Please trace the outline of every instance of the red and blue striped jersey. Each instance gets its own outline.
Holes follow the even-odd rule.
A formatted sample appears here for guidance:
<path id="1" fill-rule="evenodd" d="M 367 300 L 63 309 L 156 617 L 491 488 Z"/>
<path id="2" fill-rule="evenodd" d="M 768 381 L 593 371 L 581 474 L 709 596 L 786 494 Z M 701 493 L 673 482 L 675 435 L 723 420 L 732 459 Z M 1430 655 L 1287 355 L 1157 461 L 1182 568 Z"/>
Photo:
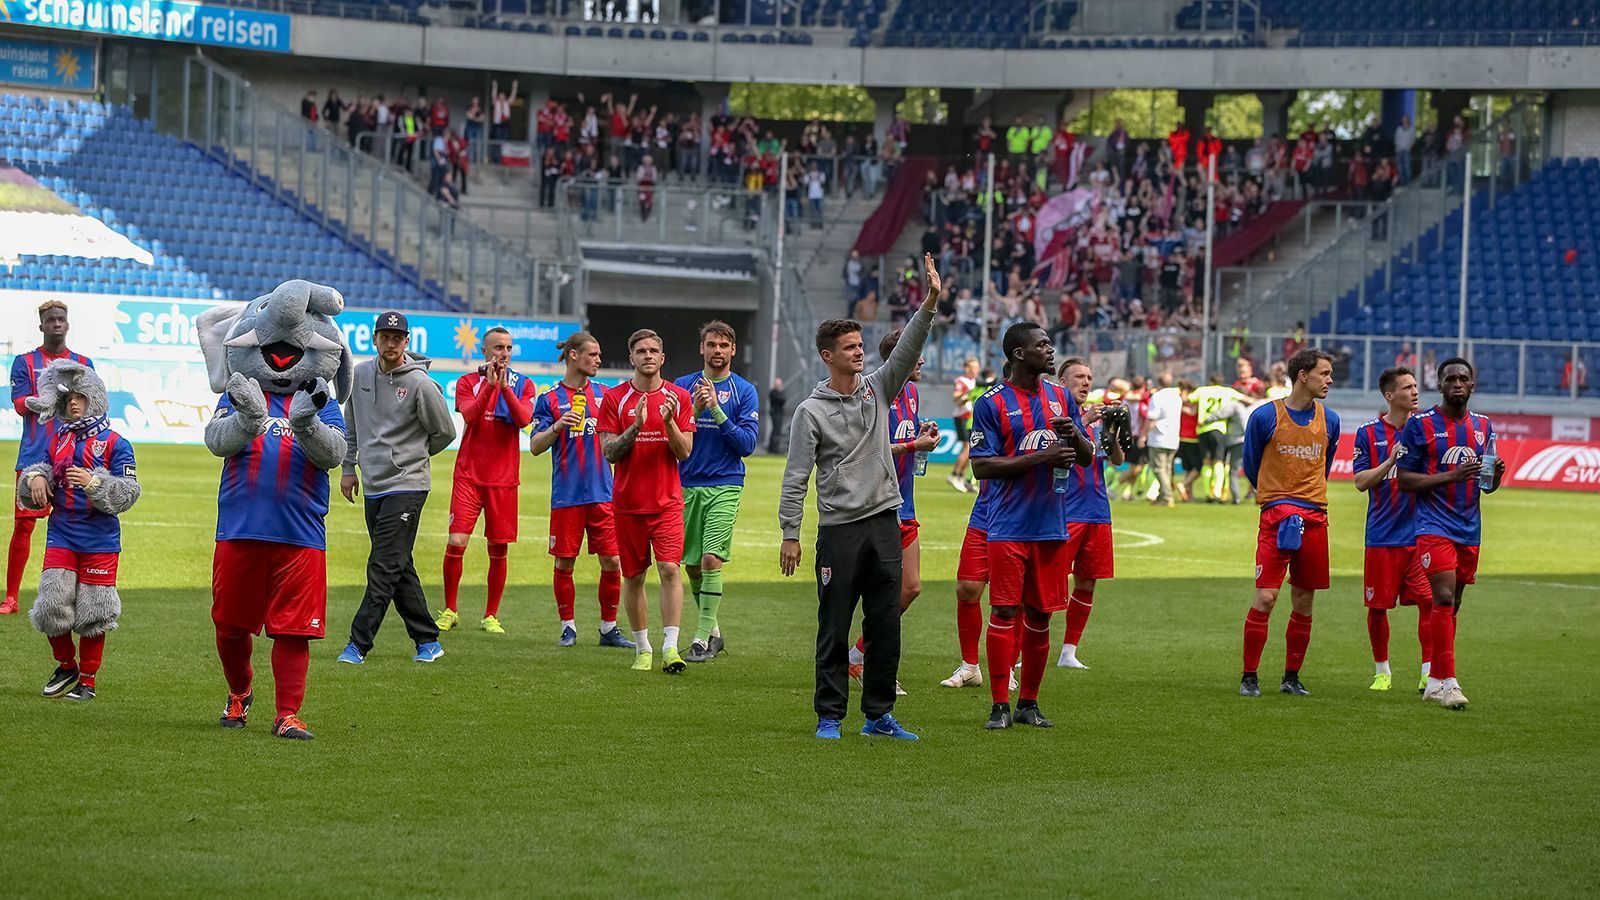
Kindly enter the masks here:
<path id="1" fill-rule="evenodd" d="M 534 430 L 545 431 L 572 408 L 576 398 L 580 397 L 584 422 L 580 434 L 564 428 L 560 431 L 552 448 L 552 476 L 551 507 L 558 508 L 610 502 L 613 494 L 612 470 L 603 455 L 597 423 L 602 396 L 591 381 L 581 392 L 561 383 L 538 397 L 534 411 Z"/>
<path id="2" fill-rule="evenodd" d="M 326 550 L 325 518 L 329 509 L 329 480 L 327 471 L 310 460 L 293 434 L 287 418 L 292 396 L 267 392 L 267 429 L 238 453 L 224 460 L 220 484 L 216 540 L 251 539 Z M 321 422 L 343 431 L 346 426 L 338 404 L 330 401 L 317 413 Z M 226 393 L 218 400 L 217 415 L 232 415 L 233 407 Z"/>
<path id="3" fill-rule="evenodd" d="M 988 481 L 978 481 L 978 487 L 979 495 L 973 506 L 969 519 L 968 528 L 987 533 L 988 529 L 993 501 L 996 492 L 988 487 Z"/>
<path id="4" fill-rule="evenodd" d="M 47 461 L 52 437 L 56 431 L 55 418 L 42 423 L 23 401 L 37 394 L 37 380 L 51 361 L 69 359 L 91 368 L 93 364 L 89 358 L 68 350 L 58 355 L 47 354 L 42 346 L 29 352 L 15 357 L 11 368 L 10 389 L 12 403 L 23 424 L 16 466 L 17 472 L 32 464 Z"/>
<path id="5" fill-rule="evenodd" d="M 1058 439 L 1049 422 L 1053 418 L 1068 415 L 1081 430 L 1081 418 L 1076 401 L 1059 385 L 1042 381 L 1037 391 L 1027 391 L 1006 380 L 975 403 L 970 457 L 974 458 L 1023 456 L 1046 449 Z M 1053 541 L 1066 539 L 1066 493 L 1055 492 L 1052 466 L 1034 466 L 1016 477 L 990 480 L 983 493 L 994 493 L 989 512 L 988 538 L 999 541 Z"/>
<path id="6" fill-rule="evenodd" d="M 921 424 L 918 413 L 919 395 L 915 384 L 908 382 L 891 405 L 889 424 L 891 444 L 912 444 L 917 439 Z M 915 452 L 906 452 L 893 458 L 902 502 L 899 512 L 899 518 L 902 522 L 916 519 L 914 497 L 915 471 Z"/>
<path id="7" fill-rule="evenodd" d="M 1089 466 L 1073 466 L 1068 480 L 1066 521 L 1070 523 L 1111 523 L 1111 512 L 1105 478 L 1106 455 L 1101 443 L 1101 428 L 1098 423 L 1085 432 L 1094 447 L 1094 459 Z"/>
<path id="8" fill-rule="evenodd" d="M 1462 419 L 1451 419 L 1437 407 L 1410 419 L 1401 434 L 1401 440 L 1407 448 L 1407 455 L 1397 464 L 1409 471 L 1430 475 L 1448 471 L 1482 457 L 1493 434 L 1492 424 L 1487 417 L 1470 412 Z M 1461 544 L 1478 545 L 1481 539 L 1480 491 L 1476 478 L 1440 485 L 1428 491 L 1416 494 L 1416 535 L 1437 535 Z"/>
<path id="9" fill-rule="evenodd" d="M 1399 488 L 1396 470 L 1392 469 L 1387 477 L 1368 491 L 1368 507 L 1364 543 L 1370 547 L 1402 547 L 1415 545 L 1415 495 L 1402 492 Z M 1357 474 L 1376 468 L 1387 460 L 1400 439 L 1401 429 L 1393 426 L 1381 417 L 1362 425 L 1356 433 L 1352 460 L 1353 472 Z"/>
<path id="10" fill-rule="evenodd" d="M 52 480 L 53 491 L 46 546 L 66 549 L 81 553 L 116 553 L 121 551 L 119 518 L 94 507 L 84 490 L 69 486 L 65 479 L 65 469 L 73 466 L 91 470 L 103 468 L 115 477 L 136 477 L 135 459 L 131 444 L 108 427 L 87 435 L 61 429 L 51 436 L 47 454 L 53 469 Z"/>

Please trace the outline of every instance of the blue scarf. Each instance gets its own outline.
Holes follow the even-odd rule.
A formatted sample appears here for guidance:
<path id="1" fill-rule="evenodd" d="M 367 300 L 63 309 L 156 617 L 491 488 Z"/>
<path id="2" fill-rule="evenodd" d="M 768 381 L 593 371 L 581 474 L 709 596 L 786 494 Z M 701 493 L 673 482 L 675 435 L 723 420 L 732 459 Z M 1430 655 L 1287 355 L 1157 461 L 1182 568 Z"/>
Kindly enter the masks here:
<path id="1" fill-rule="evenodd" d="M 66 469 L 74 465 L 78 447 L 91 438 L 109 429 L 110 425 L 107 415 L 86 416 L 75 422 L 57 421 L 59 443 L 54 449 L 54 454 L 51 462 L 53 479 L 58 484 L 64 484 Z"/>
<path id="2" fill-rule="evenodd" d="M 496 389 L 496 399 L 494 413 L 496 419 L 509 424 L 515 424 L 510 414 L 506 392 Z M 525 377 L 508 368 L 506 386 L 514 396 L 519 393 L 523 378 Z M 483 384 L 487 386 L 486 379 Z"/>

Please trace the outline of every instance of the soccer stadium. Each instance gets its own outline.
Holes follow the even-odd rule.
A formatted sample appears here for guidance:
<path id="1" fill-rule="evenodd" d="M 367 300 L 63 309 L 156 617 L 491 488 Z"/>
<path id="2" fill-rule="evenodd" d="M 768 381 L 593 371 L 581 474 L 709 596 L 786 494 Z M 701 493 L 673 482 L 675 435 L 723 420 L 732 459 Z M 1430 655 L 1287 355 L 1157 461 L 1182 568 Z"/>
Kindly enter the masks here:
<path id="1" fill-rule="evenodd" d="M 1590 897 L 1600 885 L 1600 735 L 1588 716 L 1600 629 L 1600 407 L 1586 365 L 1600 360 L 1600 1 L 1556 0 L 0 0 L 0 346 L 11 372 L 0 450 L 16 459 L 0 615 L 0 866 L 6 896 L 1375 896 Z"/>

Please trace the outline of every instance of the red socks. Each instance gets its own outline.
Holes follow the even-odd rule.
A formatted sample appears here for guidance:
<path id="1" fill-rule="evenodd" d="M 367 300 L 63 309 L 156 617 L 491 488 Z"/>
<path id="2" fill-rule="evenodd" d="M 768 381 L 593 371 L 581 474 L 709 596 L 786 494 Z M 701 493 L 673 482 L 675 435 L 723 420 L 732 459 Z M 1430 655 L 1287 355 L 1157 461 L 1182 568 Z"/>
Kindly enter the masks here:
<path id="1" fill-rule="evenodd" d="M 1093 595 L 1092 591 L 1080 590 L 1072 591 L 1070 603 L 1066 612 L 1066 631 L 1063 643 L 1075 645 L 1080 643 L 1082 634 L 1092 611 Z"/>
<path id="2" fill-rule="evenodd" d="M 1453 606 L 1434 605 L 1429 617 L 1432 640 L 1432 656 L 1429 676 L 1439 680 L 1456 677 L 1454 646 L 1457 609 Z"/>
<path id="3" fill-rule="evenodd" d="M 280 637 L 273 640 L 271 655 L 277 714 L 279 718 L 297 714 L 305 696 L 310 654 L 308 639 L 301 637 Z"/>
<path id="4" fill-rule="evenodd" d="M 503 543 L 490 543 L 488 548 L 487 602 L 485 616 L 497 616 L 507 580 L 507 561 L 508 545 Z"/>
<path id="5" fill-rule="evenodd" d="M 1285 670 L 1298 672 L 1303 665 L 1311 633 L 1312 617 L 1291 612 L 1286 633 L 1286 657 Z"/>
<path id="6" fill-rule="evenodd" d="M 1367 609 L 1367 625 L 1374 663 L 1386 662 L 1389 658 L 1388 647 L 1390 631 L 1386 610 L 1380 609 Z"/>
<path id="7" fill-rule="evenodd" d="M 1431 630 L 1432 601 L 1425 601 L 1418 604 L 1418 626 L 1417 631 L 1421 652 L 1421 662 L 1426 663 L 1431 663 L 1433 646 Z"/>
<path id="8" fill-rule="evenodd" d="M 958 638 L 962 660 L 967 665 L 976 666 L 979 662 L 979 640 L 983 630 L 982 610 L 979 602 L 962 602 L 958 601 L 956 615 Z"/>
<path id="9" fill-rule="evenodd" d="M 444 557 L 443 572 L 446 608 L 452 611 L 456 611 L 459 585 L 462 575 L 465 548 L 447 544 Z"/>
<path id="10" fill-rule="evenodd" d="M 1009 681 L 1011 669 L 1016 659 L 1017 649 L 1017 620 L 1003 618 L 991 611 L 985 642 L 987 655 L 989 685 L 994 703 L 1010 703 Z"/>
<path id="11" fill-rule="evenodd" d="M 1018 696 L 1019 700 L 1036 701 L 1044 673 L 1051 642 L 1049 613 L 1037 611 L 1030 607 L 1024 607 L 1021 656 L 1022 666 Z"/>
<path id="12" fill-rule="evenodd" d="M 90 687 L 94 687 L 94 678 L 100 668 L 107 635 L 103 633 L 95 636 L 85 636 L 80 639 L 80 682 L 87 683 Z"/>
<path id="13" fill-rule="evenodd" d="M 1243 672 L 1252 674 L 1257 671 L 1262 653 L 1268 636 L 1268 625 L 1271 613 L 1258 610 L 1253 607 L 1248 610 L 1244 627 Z"/>
<path id="14" fill-rule="evenodd" d="M 251 665 L 253 638 L 251 634 L 242 630 L 217 626 L 216 631 L 216 644 L 224 675 L 230 693 L 242 695 L 250 692 L 253 676 Z"/>
<path id="15" fill-rule="evenodd" d="M 22 578 L 29 558 L 31 547 L 31 537 L 38 519 L 15 517 L 13 529 L 9 545 L 6 573 L 5 598 L 17 599 Z"/>
<path id="16" fill-rule="evenodd" d="M 76 658 L 76 651 L 71 632 L 48 637 L 54 658 L 62 668 L 72 669 L 77 667 Z"/>
<path id="17" fill-rule="evenodd" d="M 621 576 L 620 571 L 609 571 L 601 570 L 599 584 L 599 602 L 601 609 L 601 622 L 613 623 L 616 621 L 620 602 L 621 582 Z"/>
<path id="18" fill-rule="evenodd" d="M 573 620 L 575 616 L 575 588 L 573 572 L 570 568 L 566 570 L 556 567 L 554 571 L 553 589 L 558 608 L 558 615 L 561 622 Z"/>

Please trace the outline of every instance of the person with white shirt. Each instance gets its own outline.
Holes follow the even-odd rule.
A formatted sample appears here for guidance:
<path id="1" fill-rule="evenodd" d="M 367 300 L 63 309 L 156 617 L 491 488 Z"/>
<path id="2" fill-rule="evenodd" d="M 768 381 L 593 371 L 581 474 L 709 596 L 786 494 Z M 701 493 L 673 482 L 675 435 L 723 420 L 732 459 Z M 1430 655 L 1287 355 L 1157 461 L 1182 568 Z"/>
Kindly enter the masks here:
<path id="1" fill-rule="evenodd" d="M 820 230 L 823 226 L 823 204 L 826 175 L 819 167 L 816 161 L 811 161 L 804 178 L 810 210 L 811 228 Z"/>
<path id="2" fill-rule="evenodd" d="M 1159 389 L 1151 396 L 1146 421 L 1146 444 L 1159 489 L 1159 496 L 1155 502 L 1168 507 L 1175 506 L 1172 490 L 1174 463 L 1180 443 L 1180 430 L 1182 410 L 1182 399 L 1171 372 L 1163 372 L 1158 378 Z"/>
<path id="3" fill-rule="evenodd" d="M 1416 138 L 1416 132 L 1409 116 L 1403 116 L 1394 133 L 1394 143 L 1398 185 L 1406 185 L 1409 181 L 1412 171 L 1412 151 Z"/>

